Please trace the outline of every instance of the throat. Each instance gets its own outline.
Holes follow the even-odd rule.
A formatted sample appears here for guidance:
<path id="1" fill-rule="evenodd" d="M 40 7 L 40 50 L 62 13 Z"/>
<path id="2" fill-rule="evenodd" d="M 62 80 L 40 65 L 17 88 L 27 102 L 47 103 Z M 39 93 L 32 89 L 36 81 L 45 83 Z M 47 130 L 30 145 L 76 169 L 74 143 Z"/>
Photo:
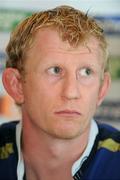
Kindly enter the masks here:
<path id="1" fill-rule="evenodd" d="M 27 180 L 57 180 L 72 180 L 72 167 L 75 161 L 79 159 L 84 151 L 86 147 L 87 144 L 89 131 L 87 131 L 80 136 L 76 137 L 76 138 L 71 140 L 65 139 L 67 140 L 51 138 L 53 137 L 49 136 L 46 136 L 45 132 L 39 131 L 35 131 L 31 128 L 24 127 L 23 131 L 22 142 L 22 149 L 23 157 L 25 165 L 26 177 Z M 28 133 L 27 129 L 32 129 Z"/>
<path id="2" fill-rule="evenodd" d="M 26 152 L 24 152 L 23 157 L 24 155 L 25 168 L 27 180 L 57 180 L 73 180 L 72 175 L 72 167 L 75 161 L 79 159 L 82 153 L 79 153 L 81 152 L 75 154 L 73 149 L 69 147 L 70 148 L 66 150 L 64 147 L 64 150 L 54 146 L 54 147 L 44 150 L 46 149 L 41 148 L 41 150 L 31 153 L 30 152 L 30 157 L 29 154 Z"/>
<path id="3" fill-rule="evenodd" d="M 36 168 L 34 169 L 28 165 L 26 165 L 26 180 L 52 180 L 50 179 L 54 180 L 58 179 L 56 180 L 73 180 L 73 178 L 71 174 L 70 167 L 69 167 L 65 165 L 60 166 L 55 168 L 56 167 L 52 168 L 54 167 L 43 166 L 43 165 L 36 169 Z M 47 162 L 46 163 L 47 165 Z"/>

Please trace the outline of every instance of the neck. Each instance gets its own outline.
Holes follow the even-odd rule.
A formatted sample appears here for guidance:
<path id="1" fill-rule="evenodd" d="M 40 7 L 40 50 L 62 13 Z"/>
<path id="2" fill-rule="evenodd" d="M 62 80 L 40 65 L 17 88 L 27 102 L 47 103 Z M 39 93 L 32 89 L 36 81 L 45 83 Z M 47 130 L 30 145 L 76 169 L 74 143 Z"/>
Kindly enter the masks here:
<path id="1" fill-rule="evenodd" d="M 45 133 L 45 132 L 40 129 L 38 129 L 31 124 L 29 123 L 25 123 L 28 121 L 23 121 L 23 142 L 22 147 L 24 160 L 25 162 L 26 172 L 27 176 L 33 180 L 42 179 L 57 179 L 57 180 L 62 179 L 63 180 L 72 179 L 71 173 L 71 169 L 73 164 L 82 154 L 87 144 L 89 131 L 88 127 L 85 132 L 79 136 L 73 139 L 58 139 Z M 33 175 L 32 177 L 31 175 L 32 173 Z M 59 179 L 58 178 L 58 174 L 59 175 Z M 29 176 L 30 173 L 30 177 Z"/>

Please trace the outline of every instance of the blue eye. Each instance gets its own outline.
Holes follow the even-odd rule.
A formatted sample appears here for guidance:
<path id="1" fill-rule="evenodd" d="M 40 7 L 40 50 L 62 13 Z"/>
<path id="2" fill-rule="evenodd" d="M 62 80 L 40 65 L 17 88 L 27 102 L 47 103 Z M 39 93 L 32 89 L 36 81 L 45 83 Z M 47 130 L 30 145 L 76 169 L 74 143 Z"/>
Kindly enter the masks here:
<path id="1" fill-rule="evenodd" d="M 48 72 L 53 75 L 59 75 L 61 73 L 62 69 L 60 67 L 56 66 L 54 67 L 52 67 L 48 69 Z"/>
<path id="2" fill-rule="evenodd" d="M 80 75 L 83 76 L 90 76 L 92 72 L 93 71 L 89 68 L 82 68 L 80 71 Z"/>

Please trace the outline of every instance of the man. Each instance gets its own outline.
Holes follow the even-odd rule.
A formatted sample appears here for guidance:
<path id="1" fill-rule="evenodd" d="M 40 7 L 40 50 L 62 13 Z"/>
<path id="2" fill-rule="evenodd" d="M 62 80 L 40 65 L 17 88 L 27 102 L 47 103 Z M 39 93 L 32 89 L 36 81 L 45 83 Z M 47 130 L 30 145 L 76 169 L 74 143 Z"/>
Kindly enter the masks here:
<path id="1" fill-rule="evenodd" d="M 120 157 L 120 135 L 118 131 L 106 125 L 98 125 L 93 119 L 96 109 L 102 102 L 108 90 L 110 83 L 110 76 L 108 70 L 108 57 L 106 41 L 102 30 L 95 21 L 82 12 L 71 7 L 66 6 L 62 6 L 54 9 L 34 14 L 21 23 L 14 31 L 11 36 L 7 49 L 8 57 L 6 67 L 3 74 L 3 83 L 5 88 L 9 94 L 21 108 L 22 117 L 22 121 L 13 123 L 3 124 L 0 129 L 1 137 L 0 142 L 1 146 L 0 153 L 0 172 L 2 179 L 35 180 L 55 180 L 90 179 L 94 180 L 101 179 L 120 179 L 119 167 Z"/>

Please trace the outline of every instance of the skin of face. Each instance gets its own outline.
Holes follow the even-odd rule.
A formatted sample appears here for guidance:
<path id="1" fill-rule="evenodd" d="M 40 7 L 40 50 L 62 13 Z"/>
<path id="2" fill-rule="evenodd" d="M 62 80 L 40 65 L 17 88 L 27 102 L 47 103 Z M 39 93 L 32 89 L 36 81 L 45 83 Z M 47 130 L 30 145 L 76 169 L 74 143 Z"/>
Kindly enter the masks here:
<path id="1" fill-rule="evenodd" d="M 103 75 L 103 53 L 99 45 L 98 40 L 92 37 L 87 40 L 87 46 L 81 44 L 75 48 L 70 46 L 69 42 L 63 42 L 59 36 L 58 32 L 49 28 L 45 28 L 40 30 L 36 33 L 35 38 L 33 44 L 31 48 L 27 53 L 25 61 L 25 75 L 24 79 L 20 85 L 22 93 L 21 92 L 22 101 L 23 123 L 31 124 L 33 128 L 37 129 L 39 132 L 43 132 L 47 135 L 53 137 L 63 139 L 72 139 L 78 137 L 89 129 L 90 122 L 95 113 L 97 107 L 103 99 L 106 93 L 108 85 L 107 84 L 108 80 L 106 80 L 107 78 L 101 82 Z"/>

